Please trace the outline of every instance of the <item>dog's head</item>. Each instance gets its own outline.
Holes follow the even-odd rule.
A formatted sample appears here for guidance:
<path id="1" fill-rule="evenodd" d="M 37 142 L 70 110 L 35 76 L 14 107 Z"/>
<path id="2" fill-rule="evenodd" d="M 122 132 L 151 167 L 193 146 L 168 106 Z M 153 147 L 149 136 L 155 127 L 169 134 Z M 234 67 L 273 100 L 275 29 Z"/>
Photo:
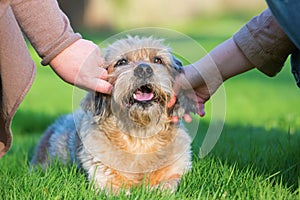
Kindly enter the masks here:
<path id="1" fill-rule="evenodd" d="M 170 122 L 170 115 L 178 105 L 178 98 L 176 103 L 172 105 L 175 95 L 173 89 L 175 78 L 178 73 L 182 73 L 182 63 L 172 55 L 170 48 L 164 45 L 161 40 L 150 37 L 147 38 L 133 37 L 128 36 L 128 38 L 116 41 L 106 49 L 105 60 L 108 72 L 110 76 L 109 80 L 114 86 L 111 96 L 98 93 L 88 95 L 84 101 L 83 106 L 84 110 L 92 111 L 95 116 L 100 120 L 105 118 L 113 114 L 123 127 L 136 128 L 141 128 Z"/>

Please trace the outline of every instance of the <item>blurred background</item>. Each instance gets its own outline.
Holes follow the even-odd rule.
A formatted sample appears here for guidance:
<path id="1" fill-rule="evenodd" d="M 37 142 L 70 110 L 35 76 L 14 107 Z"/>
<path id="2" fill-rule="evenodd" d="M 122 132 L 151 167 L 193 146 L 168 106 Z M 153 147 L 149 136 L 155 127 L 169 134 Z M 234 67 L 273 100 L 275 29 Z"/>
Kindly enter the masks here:
<path id="1" fill-rule="evenodd" d="M 186 24 L 188 22 L 204 16 L 218 16 L 222 14 L 239 13 L 244 15 L 247 14 L 252 14 L 266 7 L 264 0 L 253 0 L 251 1 L 245 0 L 184 0 L 186 1 L 178 0 L 169 1 L 153 0 L 149 1 L 145 0 L 76 0 L 76 4 L 71 0 L 58 0 L 61 7 L 69 17 L 74 28 L 78 30 L 85 28 L 92 29 L 110 30 L 123 29 L 141 26 L 177 26 Z"/>
<path id="2" fill-rule="evenodd" d="M 244 0 L 175 0 L 171 1 L 165 0 L 79 0 L 74 1 L 70 0 L 58 0 L 61 9 L 66 13 L 70 20 L 71 24 L 75 31 L 80 32 L 85 39 L 89 39 L 98 44 L 115 34 L 137 28 L 154 27 L 165 28 L 177 31 L 190 37 L 196 41 L 208 51 L 231 36 L 243 26 L 248 21 L 254 16 L 257 15 L 267 7 L 265 0 L 254 0 L 250 1 Z"/>

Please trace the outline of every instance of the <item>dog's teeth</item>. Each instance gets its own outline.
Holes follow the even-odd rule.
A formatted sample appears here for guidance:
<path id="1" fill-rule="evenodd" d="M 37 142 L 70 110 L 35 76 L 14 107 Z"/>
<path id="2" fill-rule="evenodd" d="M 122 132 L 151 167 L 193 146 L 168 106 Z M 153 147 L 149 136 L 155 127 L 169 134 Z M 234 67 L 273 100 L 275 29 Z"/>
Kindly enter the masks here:
<path id="1" fill-rule="evenodd" d="M 133 95 L 134 100 L 135 99 L 137 98 L 135 92 Z"/>

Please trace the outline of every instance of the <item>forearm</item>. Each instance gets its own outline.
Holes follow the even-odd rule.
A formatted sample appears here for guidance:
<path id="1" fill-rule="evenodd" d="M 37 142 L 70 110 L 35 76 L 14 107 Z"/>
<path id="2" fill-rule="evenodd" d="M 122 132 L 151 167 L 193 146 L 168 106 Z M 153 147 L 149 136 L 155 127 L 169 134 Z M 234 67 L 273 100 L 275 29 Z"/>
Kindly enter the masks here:
<path id="1" fill-rule="evenodd" d="M 219 70 L 223 80 L 227 80 L 229 78 L 234 76 L 245 72 L 254 68 L 255 67 L 246 57 L 233 40 L 234 39 L 230 38 L 212 50 L 209 54 L 209 55 L 216 65 L 218 69 Z"/>
<path id="2" fill-rule="evenodd" d="M 209 84 L 213 84 L 212 88 L 213 87 L 218 87 L 224 81 L 233 76 L 237 75 L 254 68 L 253 64 L 247 59 L 233 40 L 234 39 L 230 38 L 216 47 L 210 52 L 205 56 L 193 64 L 189 65 L 184 68 L 185 73 L 192 87 L 196 87 L 204 83 Z"/>
<path id="3" fill-rule="evenodd" d="M 33 46 L 36 50 L 41 58 L 43 59 L 42 64 L 46 65 L 58 54 L 74 42 L 78 40 L 81 36 L 74 33 L 67 18 L 60 9 L 58 5 L 56 0 L 12 0 L 12 8 L 17 20 L 21 27 Z"/>

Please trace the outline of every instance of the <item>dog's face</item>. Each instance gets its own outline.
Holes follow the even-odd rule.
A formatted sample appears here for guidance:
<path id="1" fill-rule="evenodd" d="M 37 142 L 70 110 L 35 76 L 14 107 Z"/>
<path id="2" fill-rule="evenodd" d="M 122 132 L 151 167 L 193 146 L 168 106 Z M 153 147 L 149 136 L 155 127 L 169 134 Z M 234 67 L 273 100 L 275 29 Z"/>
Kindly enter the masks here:
<path id="1" fill-rule="evenodd" d="M 147 38 L 129 37 L 128 38 L 116 41 L 106 49 L 105 60 L 108 72 L 110 76 L 109 80 L 114 86 L 111 96 L 105 96 L 98 93 L 91 97 L 96 102 L 89 104 L 88 108 L 93 107 L 94 115 L 101 115 L 101 118 L 113 114 L 122 126 L 131 130 L 134 128 L 154 127 L 152 125 L 163 124 L 170 122 L 169 115 L 174 106 L 170 104 L 175 95 L 173 89 L 174 79 L 177 74 L 182 72 L 182 68 L 181 64 L 171 53 L 170 49 L 162 44 L 162 40 L 153 39 L 152 37 Z"/>

